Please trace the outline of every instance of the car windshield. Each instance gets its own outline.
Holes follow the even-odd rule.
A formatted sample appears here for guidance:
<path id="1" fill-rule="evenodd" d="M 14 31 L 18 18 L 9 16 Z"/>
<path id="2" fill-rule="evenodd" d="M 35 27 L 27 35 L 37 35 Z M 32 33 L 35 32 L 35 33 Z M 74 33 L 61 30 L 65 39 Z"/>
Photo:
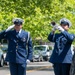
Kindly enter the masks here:
<path id="1" fill-rule="evenodd" d="M 33 50 L 39 50 L 43 51 L 47 48 L 43 46 L 38 46 L 33 48 L 35 49 Z"/>
<path id="2" fill-rule="evenodd" d="M 34 55 L 38 55 L 39 53 L 39 51 L 38 50 L 34 50 L 33 53 Z"/>

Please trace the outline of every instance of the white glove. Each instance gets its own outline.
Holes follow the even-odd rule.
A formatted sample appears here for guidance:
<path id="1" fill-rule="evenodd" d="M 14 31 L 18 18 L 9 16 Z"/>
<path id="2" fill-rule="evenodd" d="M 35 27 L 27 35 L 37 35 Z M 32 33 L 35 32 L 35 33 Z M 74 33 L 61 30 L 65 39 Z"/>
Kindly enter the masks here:
<path id="1" fill-rule="evenodd" d="M 65 30 L 60 26 L 55 27 L 60 31 L 63 32 Z"/>
<path id="2" fill-rule="evenodd" d="M 31 62 L 30 61 L 28 58 L 26 61 L 27 64 Z"/>
<path id="3" fill-rule="evenodd" d="M 53 26 L 52 31 L 54 32 L 56 30 Z"/>
<path id="4" fill-rule="evenodd" d="M 57 26 L 59 25 L 55 25 L 54 27 L 53 25 L 52 31 L 53 31 L 57 30 Z"/>
<path id="5" fill-rule="evenodd" d="M 6 30 L 6 32 L 12 29 L 12 27 L 13 29 L 15 25 L 13 25 L 9 26 Z"/>

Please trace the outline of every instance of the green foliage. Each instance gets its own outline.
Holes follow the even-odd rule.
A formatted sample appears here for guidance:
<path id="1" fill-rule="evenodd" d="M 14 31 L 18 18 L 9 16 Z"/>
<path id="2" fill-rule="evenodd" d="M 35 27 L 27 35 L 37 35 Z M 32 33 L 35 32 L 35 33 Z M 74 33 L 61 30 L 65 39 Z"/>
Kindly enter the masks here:
<path id="1" fill-rule="evenodd" d="M 18 17 L 23 18 L 25 22 L 24 21 L 23 29 L 31 32 L 32 39 L 35 40 L 39 38 L 45 41 L 47 41 L 47 37 L 51 30 L 50 22 L 53 21 L 57 22 L 58 24 L 59 22 L 59 20 L 64 17 L 65 17 L 71 20 L 72 24 L 72 26 L 69 31 L 70 33 L 74 33 L 75 25 L 75 0 L 0 0 L 0 31 L 5 29 L 12 24 L 12 20 L 14 17 Z"/>

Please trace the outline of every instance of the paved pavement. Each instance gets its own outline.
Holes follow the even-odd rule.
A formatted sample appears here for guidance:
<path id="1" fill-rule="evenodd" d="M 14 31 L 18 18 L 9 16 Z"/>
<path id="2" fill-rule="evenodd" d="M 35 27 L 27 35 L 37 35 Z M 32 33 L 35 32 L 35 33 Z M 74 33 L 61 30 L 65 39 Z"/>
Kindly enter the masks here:
<path id="1" fill-rule="evenodd" d="M 36 75 L 34 74 L 39 75 L 54 75 L 54 70 L 53 72 L 52 64 L 48 62 L 36 62 L 38 63 L 34 62 L 33 63 L 29 63 L 27 66 L 27 75 Z M 34 65 L 33 66 L 33 64 L 34 64 Z"/>
<path id="2" fill-rule="evenodd" d="M 27 70 L 39 70 L 44 69 L 48 69 L 52 68 L 52 64 L 48 62 L 32 62 L 28 64 L 27 65 Z"/>
<path id="3" fill-rule="evenodd" d="M 28 64 L 27 67 L 27 72 L 26 70 L 27 74 L 28 75 L 36 75 L 34 74 L 39 75 L 37 74 L 41 75 L 39 74 L 44 75 L 54 75 L 53 68 L 52 69 L 52 64 L 48 62 L 32 62 Z M 5 66 L 1 68 L 0 69 L 0 75 L 10 75 L 9 68 L 9 66 Z"/>

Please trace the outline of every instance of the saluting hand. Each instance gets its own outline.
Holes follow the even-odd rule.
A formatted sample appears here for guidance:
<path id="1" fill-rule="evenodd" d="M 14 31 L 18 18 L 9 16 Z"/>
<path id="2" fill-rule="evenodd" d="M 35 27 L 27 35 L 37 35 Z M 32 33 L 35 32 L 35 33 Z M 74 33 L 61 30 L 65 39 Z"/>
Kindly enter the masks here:
<path id="1" fill-rule="evenodd" d="M 12 29 L 12 27 L 13 29 L 15 25 L 13 25 L 9 26 L 6 30 L 6 32 Z"/>

